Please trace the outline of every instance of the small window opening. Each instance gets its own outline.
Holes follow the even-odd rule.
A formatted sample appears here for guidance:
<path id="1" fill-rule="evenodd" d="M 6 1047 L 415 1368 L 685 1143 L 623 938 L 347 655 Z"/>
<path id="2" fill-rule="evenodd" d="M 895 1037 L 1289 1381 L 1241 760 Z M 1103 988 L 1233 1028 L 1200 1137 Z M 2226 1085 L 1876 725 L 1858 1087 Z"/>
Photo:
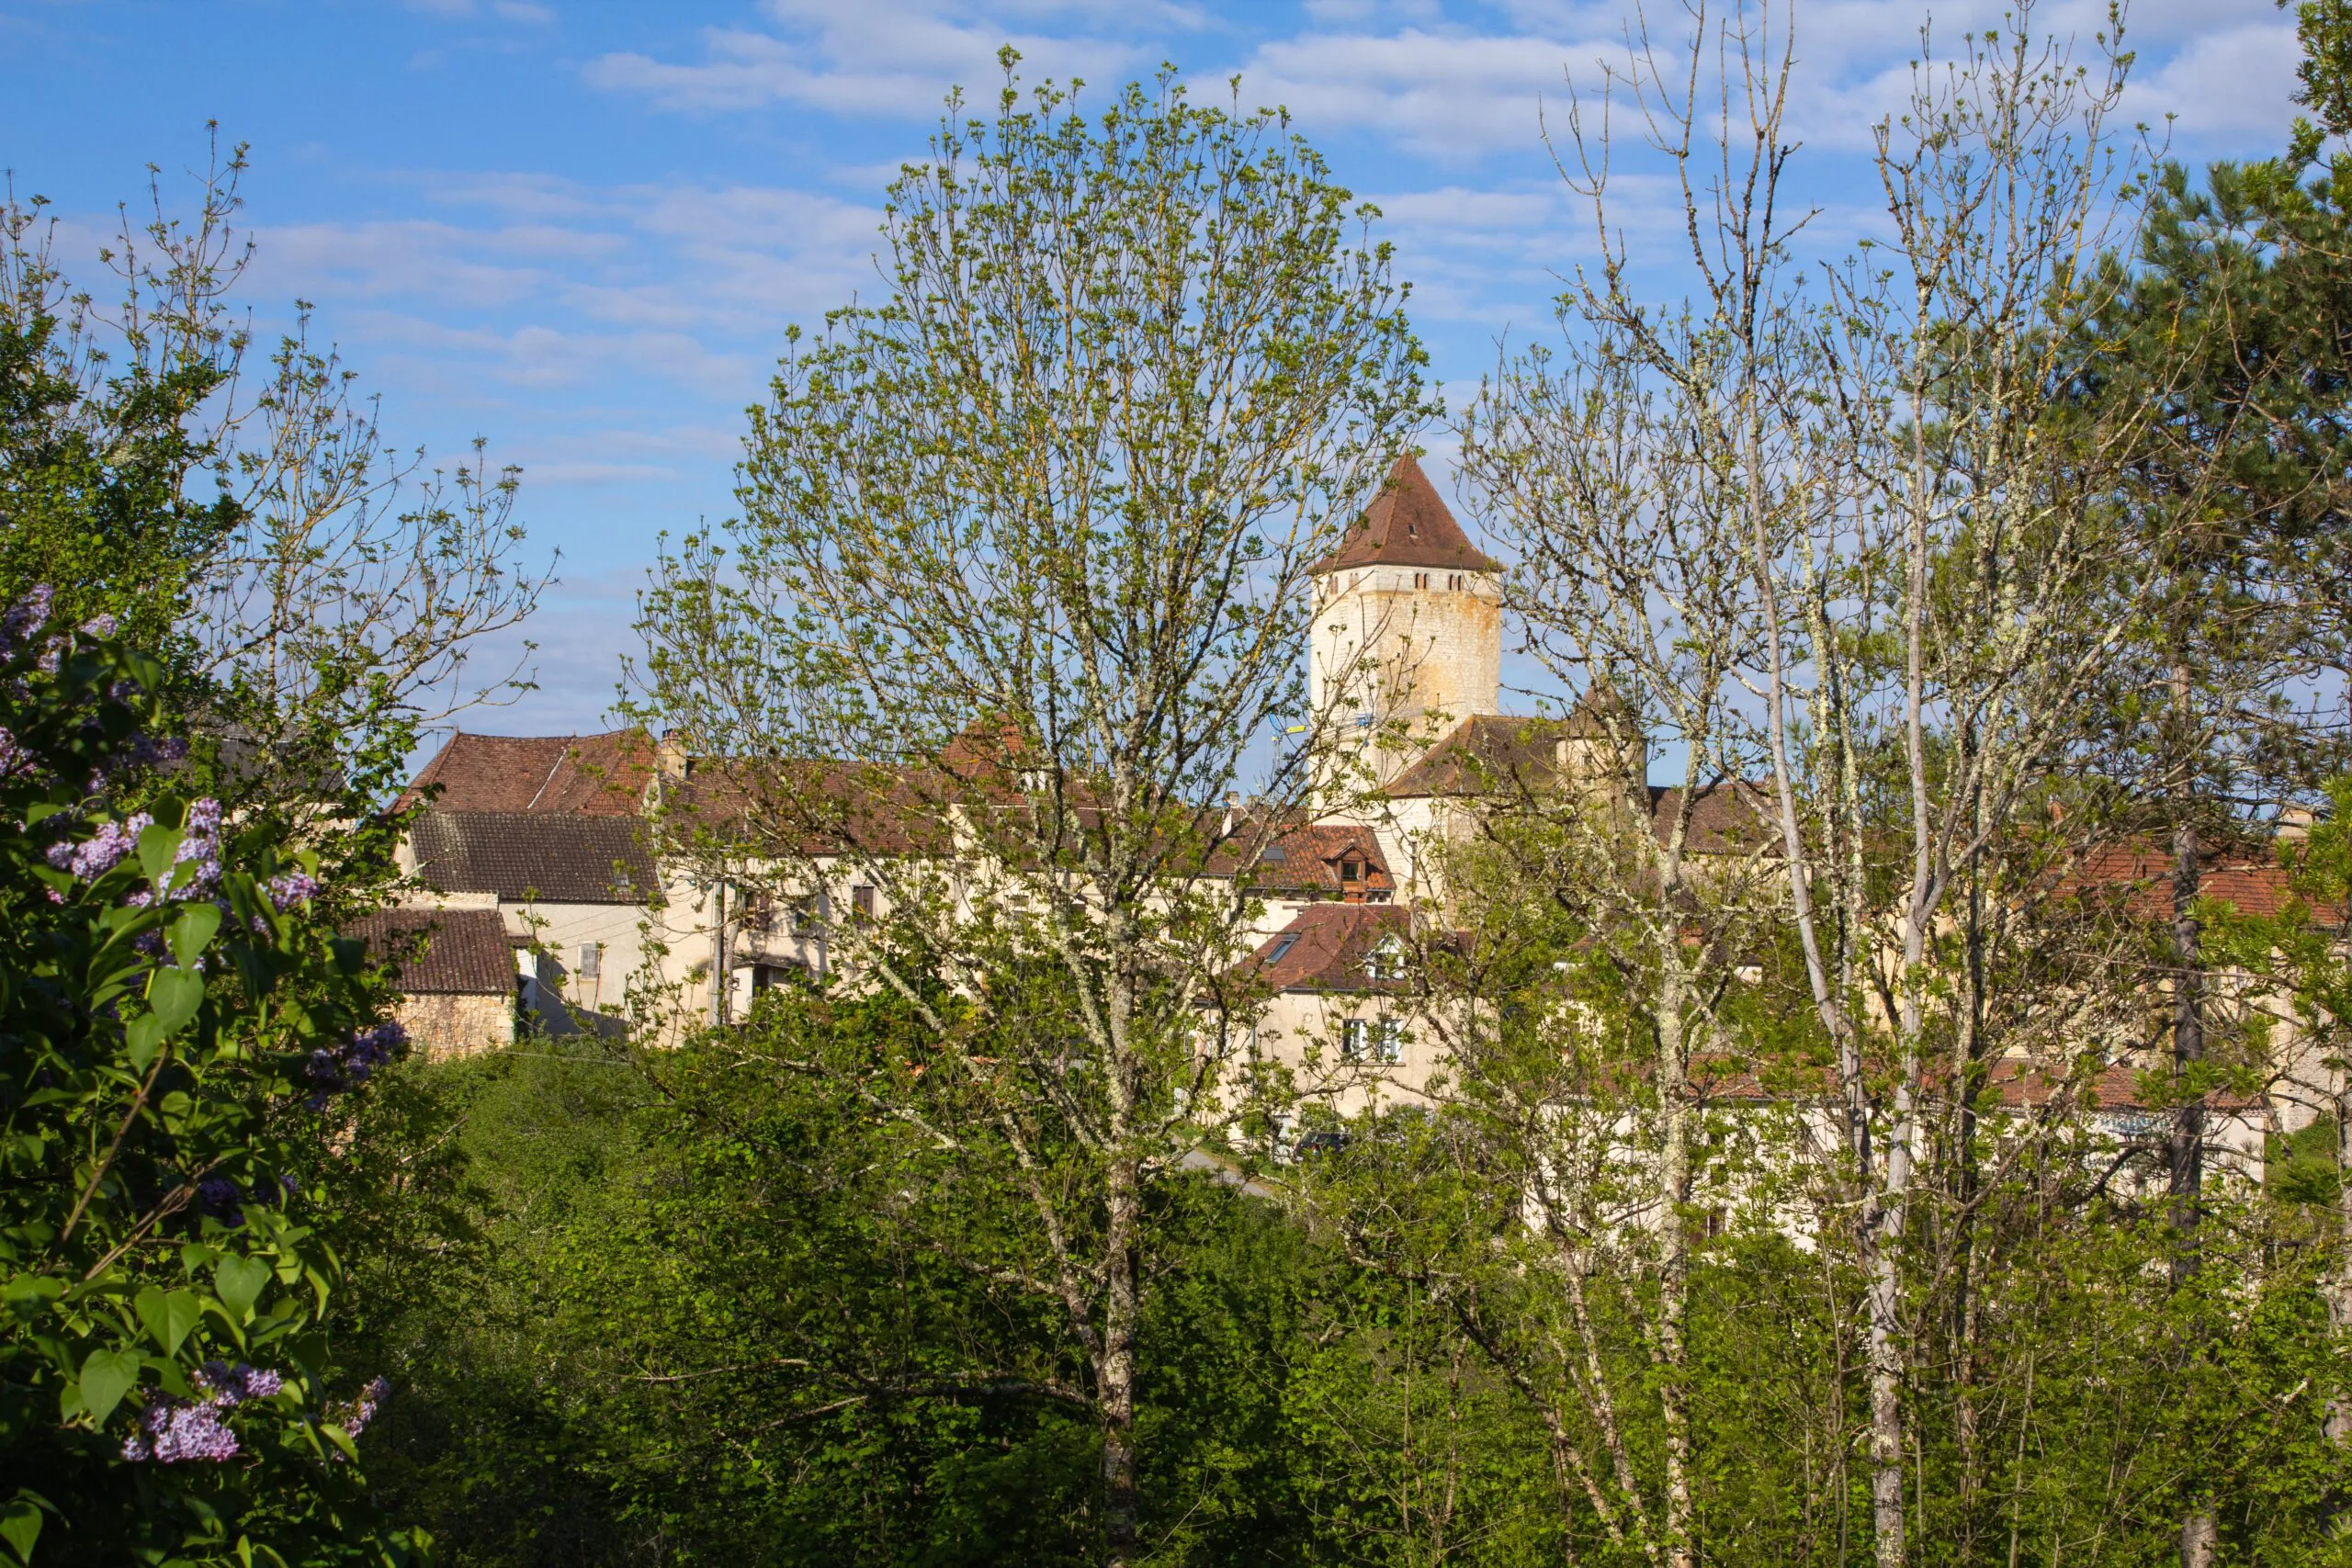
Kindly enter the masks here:
<path id="1" fill-rule="evenodd" d="M 1416 589 L 1424 590 L 1430 586 L 1430 574 L 1426 572 L 1415 572 L 1413 585 Z"/>
<path id="2" fill-rule="evenodd" d="M 1279 962 L 1295 946 L 1299 937 L 1294 933 L 1284 935 L 1278 939 L 1267 960 L 1269 964 Z"/>
<path id="3" fill-rule="evenodd" d="M 876 909 L 876 897 L 875 889 L 871 885 L 856 884 L 851 889 L 854 912 L 861 918 L 872 918 Z"/>

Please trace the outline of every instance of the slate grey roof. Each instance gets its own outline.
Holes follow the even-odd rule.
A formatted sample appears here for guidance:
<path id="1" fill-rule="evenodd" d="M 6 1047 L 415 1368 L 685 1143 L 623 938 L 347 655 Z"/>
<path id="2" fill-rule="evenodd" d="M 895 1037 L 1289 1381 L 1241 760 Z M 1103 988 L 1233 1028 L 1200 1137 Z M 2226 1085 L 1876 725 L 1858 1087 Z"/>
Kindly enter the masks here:
<path id="1" fill-rule="evenodd" d="M 416 820 L 412 837 L 421 881 L 437 892 L 492 893 L 503 901 L 574 904 L 635 904 L 643 902 L 659 882 L 641 824 L 634 818 L 561 812 L 449 812 L 426 811 Z"/>
<path id="2" fill-rule="evenodd" d="M 376 912 L 344 926 L 341 934 L 364 941 L 370 962 L 397 961 L 399 989 L 411 995 L 452 994 L 512 996 L 515 988 L 516 972 L 503 918 L 497 910 L 393 909 Z"/>

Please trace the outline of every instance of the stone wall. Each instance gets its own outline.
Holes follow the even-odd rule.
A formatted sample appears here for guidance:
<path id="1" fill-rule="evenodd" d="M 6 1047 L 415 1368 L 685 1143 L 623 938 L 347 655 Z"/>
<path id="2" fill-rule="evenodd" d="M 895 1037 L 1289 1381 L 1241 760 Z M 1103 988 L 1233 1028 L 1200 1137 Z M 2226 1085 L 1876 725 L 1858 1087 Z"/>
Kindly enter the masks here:
<path id="1" fill-rule="evenodd" d="M 1467 716 L 1495 712 L 1499 699 L 1501 635 L 1498 583 L 1493 574 L 1379 566 L 1333 573 L 1321 582 L 1310 654 L 1310 703 L 1342 724 L 1342 742 L 1373 737 L 1374 728 L 1402 723 L 1411 734 L 1411 742 L 1371 759 L 1374 782 L 1385 783 L 1419 757 L 1426 745 Z M 1359 714 L 1372 718 L 1374 725 L 1359 730 L 1352 722 Z"/>
<path id="2" fill-rule="evenodd" d="M 402 997 L 395 1006 L 394 1016 L 408 1032 L 415 1052 L 427 1060 L 443 1060 L 512 1046 L 514 1037 L 514 1001 L 510 995 L 425 994 Z"/>

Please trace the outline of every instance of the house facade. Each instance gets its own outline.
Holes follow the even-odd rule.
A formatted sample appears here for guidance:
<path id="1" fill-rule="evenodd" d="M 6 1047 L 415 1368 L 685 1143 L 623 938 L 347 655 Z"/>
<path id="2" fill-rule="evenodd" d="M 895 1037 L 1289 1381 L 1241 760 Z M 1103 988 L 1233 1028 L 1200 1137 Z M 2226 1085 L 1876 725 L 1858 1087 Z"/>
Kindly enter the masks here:
<path id="1" fill-rule="evenodd" d="M 1238 826 L 1229 803 L 1221 850 L 1198 869 L 1198 889 L 1247 904 L 1254 915 L 1237 957 L 1268 998 L 1250 1045 L 1283 1070 L 1325 1077 L 1342 1112 L 1386 1097 L 1416 1101 L 1445 1068 L 1438 1029 L 1396 967 L 1399 955 L 1444 933 L 1446 848 L 1473 835 L 1499 795 L 1569 796 L 1628 817 L 1623 830 L 1664 834 L 1683 814 L 1679 790 L 1649 785 L 1644 739 L 1603 693 L 1558 717 L 1501 713 L 1502 566 L 1473 545 L 1415 460 L 1402 459 L 1385 491 L 1313 572 L 1314 611 L 1306 659 L 1311 707 L 1338 736 L 1301 820 Z M 796 890 L 780 891 L 760 867 L 684 852 L 684 841 L 741 842 L 761 795 L 728 763 L 698 763 L 636 731 L 582 738 L 454 737 L 414 784 L 429 803 L 402 852 L 417 908 L 494 912 L 513 950 L 526 1027 L 616 1029 L 628 1014 L 688 1023 L 741 1020 L 762 989 L 797 975 L 830 981 L 854 969 L 863 929 L 889 919 L 894 888 L 870 868 L 882 862 L 948 867 L 936 881 L 963 912 L 1024 907 L 1024 872 L 980 850 L 989 836 L 968 805 L 933 810 L 918 777 L 846 763 L 811 763 L 808 788 L 846 802 L 836 827 L 800 846 Z M 2238 1160 L 2259 1162 L 2262 1136 L 2306 1123 L 2335 1090 L 2334 1070 L 2314 1059 L 2286 1077 L 2304 1087 L 2272 1102 L 2216 1107 L 2216 1127 Z M 1734 780 L 1690 802 L 1689 852 L 1697 857 L 1746 855 L 1756 844 L 1763 796 Z M 2100 1124 L 2121 1130 L 2146 1117 L 2128 1070 L 2082 1087 Z M 2213 887 L 2277 902 L 2277 868 L 2236 866 Z M 1012 768 L 983 737 L 944 767 Z M 2021 1079 L 2001 1091 L 2027 1110 L 2033 1090 Z M 2138 874 L 2120 864 L 2095 871 L 2110 881 Z"/>

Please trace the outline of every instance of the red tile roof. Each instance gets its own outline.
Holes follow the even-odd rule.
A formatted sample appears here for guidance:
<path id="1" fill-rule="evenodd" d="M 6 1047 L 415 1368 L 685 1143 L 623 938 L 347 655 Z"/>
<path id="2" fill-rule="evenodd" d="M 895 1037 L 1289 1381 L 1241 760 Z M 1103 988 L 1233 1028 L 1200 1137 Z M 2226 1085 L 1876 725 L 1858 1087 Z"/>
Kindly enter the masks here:
<path id="1" fill-rule="evenodd" d="M 1244 965 L 1277 990 L 1350 991 L 1385 991 L 1401 988 L 1403 981 L 1374 981 L 1364 970 L 1365 958 L 1377 944 L 1389 936 L 1408 937 L 1410 931 L 1410 911 L 1399 906 L 1338 903 L 1309 906 L 1286 927 L 1260 946 Z"/>
<path id="2" fill-rule="evenodd" d="M 345 925 L 341 934 L 364 941 L 370 963 L 396 962 L 398 987 L 405 994 L 514 995 L 517 974 L 502 915 L 496 910 L 393 909 L 376 912 Z"/>
<path id="3" fill-rule="evenodd" d="M 463 812 L 542 812 L 603 816 L 637 815 L 658 763 L 654 744 L 641 730 L 621 730 L 586 737 L 514 737 L 456 733 L 411 784 L 410 798 L 435 785 L 440 786 L 432 803 L 442 810 Z"/>
<path id="4" fill-rule="evenodd" d="M 1309 570 L 1316 573 L 1385 564 L 1499 573 L 1502 567 L 1470 542 L 1414 457 L 1408 452 L 1398 458 L 1382 491 L 1343 536 L 1337 550 Z"/>
<path id="5" fill-rule="evenodd" d="M 1550 795 L 1563 787 L 1556 746 L 1562 739 L 1593 738 L 1602 734 L 1593 719 L 1580 712 L 1565 718 L 1536 718 L 1489 715 L 1466 717 L 1383 791 L 1392 798 L 1455 797 L 1514 791 Z M 1759 785 L 1745 781 L 1729 781 L 1702 788 L 1692 808 L 1688 844 L 1695 853 L 1726 853 L 1755 846 L 1768 831 L 1765 796 Z M 1648 785 L 1653 829 L 1662 843 L 1672 830 L 1684 794 L 1679 786 Z"/>
<path id="6" fill-rule="evenodd" d="M 2067 880 L 2071 889 L 2100 888 L 2122 893 L 2124 910 L 2136 919 L 2167 921 L 2173 917 L 2174 858 L 2169 849 L 2148 841 L 2107 846 L 2091 852 Z M 2277 915 L 2295 895 L 2287 870 L 2267 852 L 2231 850 L 2212 852 L 2205 857 L 2198 876 L 2198 896 L 2229 905 L 2243 915 L 2262 919 Z M 2314 908 L 2313 916 L 2326 923 L 2342 924 L 2345 911 L 2332 907 Z"/>
<path id="7" fill-rule="evenodd" d="M 1381 853 L 1375 833 L 1369 827 L 1299 825 L 1283 830 L 1271 839 L 1253 861 L 1244 866 L 1240 861 L 1255 836 L 1236 836 L 1209 856 L 1203 874 L 1221 878 L 1240 874 L 1248 889 L 1262 897 L 1384 901 L 1394 893 L 1396 885 Z M 1360 877 L 1351 883 L 1342 875 L 1342 868 L 1351 857 L 1360 865 Z"/>

